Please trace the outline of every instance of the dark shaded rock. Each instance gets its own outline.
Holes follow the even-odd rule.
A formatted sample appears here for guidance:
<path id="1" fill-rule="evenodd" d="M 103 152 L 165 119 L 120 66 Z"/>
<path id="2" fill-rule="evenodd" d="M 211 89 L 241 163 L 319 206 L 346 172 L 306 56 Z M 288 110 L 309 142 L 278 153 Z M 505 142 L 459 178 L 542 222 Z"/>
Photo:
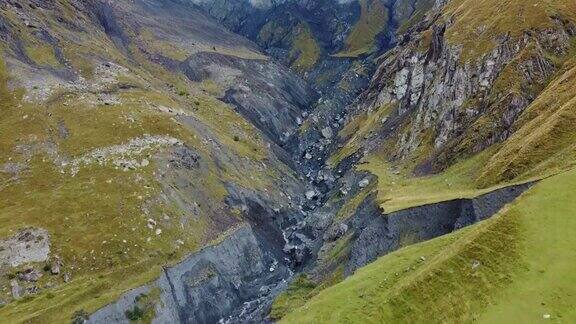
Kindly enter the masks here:
<path id="1" fill-rule="evenodd" d="M 362 224 L 357 227 L 357 238 L 352 247 L 350 258 L 346 268 L 346 273 L 351 274 L 357 269 L 375 260 L 379 257 L 404 246 L 428 240 L 443 235 L 486 219 L 494 215 L 506 204 L 512 201 L 526 190 L 531 187 L 533 182 L 499 189 L 472 199 L 459 199 L 411 208 L 383 215 L 374 207 L 368 205 L 366 210 L 360 214 Z"/>
<path id="2" fill-rule="evenodd" d="M 42 272 L 39 271 L 33 268 L 29 268 L 19 273 L 18 274 L 18 279 L 23 281 L 30 282 L 35 282 L 39 280 L 43 275 Z"/>
<path id="3" fill-rule="evenodd" d="M 193 150 L 186 146 L 182 146 L 175 149 L 170 160 L 170 165 L 177 168 L 192 169 L 199 167 L 199 162 L 200 156 Z"/>
<path id="4" fill-rule="evenodd" d="M 255 302 L 262 294 L 261 288 L 266 286 L 269 294 L 278 292 L 278 284 L 290 275 L 282 261 L 278 261 L 266 245 L 255 235 L 250 226 L 243 226 L 217 245 L 207 247 L 171 268 L 165 268 L 160 278 L 152 284 L 134 289 L 123 295 L 118 301 L 99 310 L 90 316 L 88 323 L 117 322 L 126 321 L 125 311 L 134 307 L 137 297 L 154 289 L 160 289 L 161 294 L 155 305 L 156 313 L 155 320 L 160 322 L 181 323 L 216 323 L 222 319 L 234 322 L 245 322 L 249 313 L 262 313 L 261 308 L 266 306 Z"/>

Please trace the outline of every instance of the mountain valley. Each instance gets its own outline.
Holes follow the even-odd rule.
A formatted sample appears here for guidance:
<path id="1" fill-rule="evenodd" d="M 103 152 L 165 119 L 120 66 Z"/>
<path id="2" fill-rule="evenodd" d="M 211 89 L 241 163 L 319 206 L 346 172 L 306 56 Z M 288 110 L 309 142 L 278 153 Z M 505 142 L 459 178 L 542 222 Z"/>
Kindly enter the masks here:
<path id="1" fill-rule="evenodd" d="M 0 323 L 193 323 L 472 322 L 549 321 L 561 323 L 575 320 L 576 255 L 573 249 L 576 145 L 576 3 L 567 0 L 89 0 L 0 0 Z"/>

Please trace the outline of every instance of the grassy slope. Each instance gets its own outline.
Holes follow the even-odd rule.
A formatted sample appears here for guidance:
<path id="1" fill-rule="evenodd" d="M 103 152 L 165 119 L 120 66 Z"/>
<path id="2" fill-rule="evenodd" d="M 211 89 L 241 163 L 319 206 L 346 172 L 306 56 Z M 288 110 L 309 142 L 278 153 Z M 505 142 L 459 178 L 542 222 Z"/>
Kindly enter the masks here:
<path id="1" fill-rule="evenodd" d="M 564 169 L 573 166 L 576 160 L 576 133 L 573 128 L 576 121 L 576 60 L 573 59 L 565 64 L 564 68 L 540 95 L 522 114 L 516 124 L 518 129 L 488 161 L 483 167 L 478 179 L 479 184 L 489 184 L 514 178 L 523 177 Z"/>
<path id="2" fill-rule="evenodd" d="M 362 170 L 368 171 L 378 176 L 378 201 L 386 212 L 394 211 L 420 205 L 458 198 L 467 198 L 476 196 L 492 189 L 480 189 L 475 187 L 474 181 L 478 168 L 486 159 L 486 154 L 483 154 L 457 164 L 441 174 L 432 175 L 423 177 L 412 177 L 401 172 L 394 172 L 391 165 L 375 155 L 371 155 L 365 159 L 365 163 L 357 167 Z"/>
<path id="3" fill-rule="evenodd" d="M 271 181 L 276 175 L 273 167 L 262 171 L 262 160 L 270 157 L 257 130 L 227 105 L 203 93 L 198 85 L 188 82 L 186 78 L 152 64 L 137 47 L 131 48 L 132 60 L 127 60 L 100 29 L 94 27 L 89 19 L 63 1 L 54 4 L 61 10 L 43 12 L 70 65 L 89 80 L 95 76 L 95 67 L 103 61 L 112 61 L 129 69 L 103 90 L 118 97 L 120 103 L 110 106 L 88 104 L 89 93 L 64 90 L 55 92 L 47 102 L 23 101 L 24 89 L 9 90 L 6 83 L 18 77 L 4 65 L 4 58 L 11 54 L 3 51 L 5 44 L 0 42 L 0 164 L 12 162 L 29 166 L 17 177 L 0 171 L 0 239 L 9 236 L 22 227 L 35 226 L 47 229 L 51 235 L 51 251 L 64 259 L 64 272 L 71 272 L 72 281 L 64 285 L 62 276 L 44 275 L 37 284 L 40 288 L 49 283 L 56 286 L 0 308 L 0 323 L 37 322 L 64 323 L 70 321 L 71 314 L 80 309 L 90 312 L 114 300 L 126 290 L 149 281 L 158 276 L 160 266 L 174 262 L 220 233 L 210 222 L 211 214 L 234 219 L 223 202 L 226 195 L 225 182 L 232 182 L 249 189 L 272 190 Z M 61 171 L 51 156 L 40 149 L 51 143 L 62 157 L 73 159 L 95 149 L 124 143 L 146 135 L 171 135 L 199 153 L 202 169 L 188 173 L 200 194 L 182 198 L 189 202 L 197 202 L 198 216 L 189 215 L 185 223 L 180 224 L 181 217 L 186 214 L 178 206 L 178 201 L 167 201 L 158 180 L 154 149 L 133 157 L 139 161 L 145 157 L 151 160 L 149 166 L 128 172 L 96 164 L 83 168 L 73 177 Z M 19 38 L 27 48 L 35 48 L 29 53 L 39 65 L 56 65 L 49 58 L 52 50 L 37 39 L 10 10 L 3 12 Z M 154 108 L 161 106 L 183 111 L 194 117 L 203 131 L 182 124 L 173 117 Z M 77 22 L 87 31 L 68 30 L 65 24 L 59 25 L 56 17 Z M 162 225 L 162 232 L 159 236 L 146 227 L 148 217 Z M 9 292 L 9 274 L 3 272 L 0 278 L 0 291 Z M 225 156 L 216 167 L 213 146 L 220 148 Z M 30 157 L 17 153 L 17 145 L 30 148 L 33 153 Z M 58 133 L 60 123 L 66 127 L 68 135 L 63 139 Z M 168 49 L 153 44 L 152 51 L 157 53 Z M 210 133 L 210 141 L 203 140 Z"/>
<path id="4" fill-rule="evenodd" d="M 526 30 L 543 29 L 553 25 L 552 16 L 556 14 L 572 20 L 576 20 L 576 2 L 569 0 L 454 0 L 449 2 L 444 11 L 444 17 L 456 17 L 455 21 L 450 26 L 446 32 L 446 36 L 451 43 L 464 45 L 462 60 L 466 61 L 487 52 L 496 46 L 497 36 L 509 33 L 511 37 L 517 37 L 523 34 Z"/>
<path id="5" fill-rule="evenodd" d="M 300 72 L 305 72 L 311 69 L 316 64 L 319 59 L 321 54 L 321 50 L 319 46 L 311 32 L 309 27 L 305 23 L 301 23 L 296 28 L 296 34 L 289 54 L 293 61 L 291 67 Z"/>
<path id="6" fill-rule="evenodd" d="M 377 35 L 383 32 L 388 22 L 389 16 L 388 10 L 380 0 L 360 0 L 361 10 L 360 17 L 358 21 L 353 27 L 345 41 L 345 49 L 333 56 L 340 57 L 354 57 L 371 52 L 375 44 L 375 40 Z"/>
<path id="7" fill-rule="evenodd" d="M 575 250 L 576 238 L 576 219 L 572 213 L 576 208 L 576 171 L 569 172 L 544 180 L 496 216 L 475 226 L 439 238 L 402 249 L 379 259 L 337 285 L 327 289 L 283 319 L 287 323 L 345 322 L 351 323 L 402 322 L 462 322 L 477 321 L 490 323 L 499 322 L 538 322 L 547 313 L 554 322 L 573 322 L 576 318 L 576 313 L 573 306 L 576 302 Z"/>
<path id="8" fill-rule="evenodd" d="M 574 123 L 576 102 L 574 98 L 576 79 L 576 61 L 570 59 L 574 53 L 573 49 L 568 55 L 557 57 L 550 54 L 550 58 L 558 67 L 559 71 L 531 105 L 524 112 L 514 126 L 516 133 L 502 145 L 496 145 L 475 156 L 462 160 L 440 174 L 424 177 L 412 177 L 410 168 L 412 161 L 403 161 L 401 174 L 396 175 L 392 171 L 393 167 L 382 158 L 387 153 L 377 152 L 366 158 L 361 168 L 379 176 L 379 200 L 386 210 L 391 211 L 443 200 L 474 196 L 508 183 L 515 183 L 543 177 L 571 168 L 576 160 L 575 133 L 570 125 Z M 464 44 L 463 58 L 476 57 L 493 48 L 496 36 L 509 32 L 512 37 L 518 36 L 525 30 L 546 28 L 553 23 L 549 15 L 560 13 L 566 19 L 576 20 L 576 4 L 570 1 L 530 1 L 530 6 L 522 1 L 501 1 L 485 0 L 479 1 L 455 0 L 450 2 L 444 10 L 446 17 L 455 17 L 454 23 L 450 25 L 446 33 L 449 43 Z M 339 134 L 347 143 L 330 157 L 327 163 L 333 167 L 362 147 L 362 140 L 380 131 L 380 120 L 387 115 L 390 107 L 381 107 L 375 111 L 359 115 L 352 119 Z M 475 145 L 477 138 L 482 139 L 490 129 L 491 117 L 485 116 L 468 129 L 466 136 L 457 146 L 458 150 Z M 505 91 L 515 91 L 524 84 L 516 66 L 512 64 L 502 74 L 494 88 L 497 93 L 501 87 Z M 427 148 L 425 142 L 409 159 L 417 162 L 428 158 L 431 151 Z M 385 142 L 382 147 L 392 147 L 392 143 Z"/>

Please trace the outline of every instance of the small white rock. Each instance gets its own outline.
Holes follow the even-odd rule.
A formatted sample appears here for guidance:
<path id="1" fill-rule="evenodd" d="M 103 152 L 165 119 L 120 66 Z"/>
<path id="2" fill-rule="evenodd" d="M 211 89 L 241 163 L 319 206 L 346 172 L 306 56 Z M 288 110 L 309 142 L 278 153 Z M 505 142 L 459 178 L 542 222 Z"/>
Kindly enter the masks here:
<path id="1" fill-rule="evenodd" d="M 364 188 L 368 186 L 370 182 L 368 178 L 365 178 L 361 180 L 358 184 L 360 188 Z"/>

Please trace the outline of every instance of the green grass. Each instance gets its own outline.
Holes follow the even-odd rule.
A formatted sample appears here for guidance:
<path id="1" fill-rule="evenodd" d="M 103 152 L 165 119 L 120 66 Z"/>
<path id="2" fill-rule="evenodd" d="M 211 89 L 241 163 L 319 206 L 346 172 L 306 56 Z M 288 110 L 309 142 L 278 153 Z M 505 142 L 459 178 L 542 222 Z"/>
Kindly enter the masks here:
<path id="1" fill-rule="evenodd" d="M 479 175 L 478 181 L 482 186 L 512 179 L 523 178 L 535 175 L 561 171 L 574 166 L 576 147 L 576 133 L 572 127 L 576 121 L 576 100 L 574 96 L 576 89 L 576 61 L 572 60 L 566 63 L 563 70 L 522 114 L 516 124 L 517 131 L 507 140 L 483 166 Z"/>
<path id="2" fill-rule="evenodd" d="M 377 0 L 360 0 L 361 9 L 360 18 L 355 24 L 345 40 L 345 47 L 341 52 L 332 55 L 336 57 L 357 57 L 363 54 L 369 53 L 374 50 L 375 40 L 378 34 L 382 33 L 387 25 L 389 17 L 389 14 L 387 9 L 381 1 Z"/>
<path id="3" fill-rule="evenodd" d="M 572 216 L 576 207 L 576 171 L 569 172 L 543 180 L 493 218 L 463 230 L 429 241 L 404 248 L 379 259 L 338 284 L 321 292 L 303 306 L 288 314 L 282 322 L 289 323 L 317 323 L 321 322 L 362 323 L 398 322 L 403 323 L 477 322 L 496 323 L 521 322 L 536 323 L 543 320 L 544 314 L 550 314 L 552 322 L 572 322 L 576 320 L 576 312 L 573 306 L 576 302 L 576 249 L 576 218 Z"/>
<path id="4" fill-rule="evenodd" d="M 290 55 L 294 61 L 291 65 L 294 69 L 300 72 L 304 72 L 308 71 L 316 64 L 320 57 L 321 53 L 320 47 L 314 38 L 309 28 L 306 24 L 302 23 L 296 27 L 296 35 L 293 41 L 292 48 L 290 52 Z"/>
<path id="5" fill-rule="evenodd" d="M 345 145 L 330 156 L 327 162 L 329 166 L 334 167 L 336 166 L 346 158 L 350 156 L 360 149 L 362 142 L 365 137 L 375 134 L 382 128 L 382 119 L 387 117 L 391 110 L 392 106 L 389 105 L 377 108 L 373 111 L 362 112 L 361 114 L 352 117 L 339 132 L 339 136 L 347 143 Z"/>
<path id="6" fill-rule="evenodd" d="M 368 185 L 368 187 L 364 188 L 360 191 L 354 196 L 345 201 L 344 205 L 339 209 L 335 219 L 342 222 L 347 220 L 348 218 L 352 217 L 358 208 L 376 186 L 374 182 Z"/>
<path id="7" fill-rule="evenodd" d="M 445 7 L 443 15 L 447 18 L 451 17 L 456 18 L 446 31 L 447 40 L 452 44 L 463 44 L 463 50 L 461 60 L 465 62 L 477 58 L 491 50 L 496 46 L 496 37 L 507 33 L 514 38 L 520 37 L 527 30 L 541 30 L 553 26 L 554 22 L 551 18 L 555 13 L 576 22 L 576 2 L 569 0 L 453 0 Z"/>
<path id="8" fill-rule="evenodd" d="M 98 31 L 89 37 L 84 32 L 74 32 L 78 44 L 68 39 L 59 40 L 64 54 L 71 62 L 71 66 L 88 79 L 94 76 L 96 62 L 113 61 L 127 68 L 128 72 L 118 77 L 118 82 L 109 82 L 104 92 L 116 95 L 121 103 L 108 106 L 90 103 L 95 94 L 65 90 L 57 91 L 46 103 L 30 103 L 22 101 L 23 89 L 8 89 L 6 83 L 11 77 L 4 63 L 4 50 L 0 59 L 0 166 L 9 161 L 27 164 L 28 168 L 16 178 L 0 171 L 0 238 L 8 237 L 21 228 L 32 226 L 48 229 L 51 237 L 51 252 L 60 256 L 66 265 L 63 271 L 71 273 L 72 281 L 64 284 L 62 276 L 44 275 L 38 284 L 41 288 L 50 281 L 55 287 L 0 307 L 0 323 L 70 323 L 72 314 L 81 310 L 92 312 L 116 299 L 127 290 L 157 278 L 163 265 L 170 265 L 221 234 L 222 228 L 230 224 L 212 224 L 213 217 L 230 217 L 229 222 L 242 221 L 229 215 L 223 200 L 228 194 L 224 183 L 234 183 L 247 189 L 266 190 L 273 195 L 278 193 L 271 183 L 277 178 L 275 161 L 269 164 L 269 156 L 260 133 L 248 122 L 224 103 L 202 92 L 200 86 L 149 62 L 135 49 L 131 61 L 126 60 Z M 149 150 L 134 158 L 140 160 L 145 157 L 151 162 L 147 167 L 125 172 L 110 166 L 91 165 L 84 167 L 73 177 L 56 166 L 53 157 L 42 150 L 51 142 L 61 157 L 71 160 L 95 149 L 121 144 L 146 135 L 164 135 L 177 138 L 200 155 L 201 168 L 178 174 L 178 181 L 191 181 L 185 186 L 194 192 L 177 192 L 166 197 L 166 183 L 161 183 L 155 158 L 159 151 Z M 182 123 L 173 116 L 156 110 L 159 105 L 186 112 L 196 121 L 192 126 Z M 162 234 L 157 235 L 145 226 L 149 217 L 162 224 Z M 198 209 L 197 215 L 179 209 L 182 202 L 195 203 Z M 9 279 L 1 268 L 0 291 L 9 292 Z M 57 132 L 61 122 L 66 128 L 69 136 L 62 138 Z M 17 153 L 16 146 L 28 147 L 32 156 Z M 65 39 L 70 31 L 53 26 Z M 180 97 L 176 92 L 185 89 L 191 96 Z M 216 149 L 222 161 L 216 165 Z"/>
<path id="9" fill-rule="evenodd" d="M 57 59 L 55 55 L 53 47 L 49 45 L 45 44 L 37 45 L 27 47 L 26 50 L 27 55 L 36 63 L 40 65 L 49 66 L 57 66 L 60 64 Z"/>
<path id="10" fill-rule="evenodd" d="M 476 180 L 482 167 L 490 156 L 491 151 L 486 151 L 469 159 L 463 160 L 441 173 L 427 176 L 416 177 L 411 175 L 404 170 L 395 170 L 393 165 L 383 160 L 378 155 L 371 155 L 365 158 L 358 168 L 370 172 L 378 177 L 378 201 L 383 209 L 387 212 L 395 211 L 421 205 L 460 198 L 472 198 L 512 183 L 503 183 L 487 187 L 478 186 Z"/>
<path id="11" fill-rule="evenodd" d="M 275 319 L 279 319 L 286 315 L 290 310 L 304 305 L 306 301 L 310 299 L 310 294 L 313 292 L 317 285 L 309 279 L 308 279 L 306 275 L 301 275 L 292 281 L 286 291 L 279 295 L 274 302 L 270 314 L 270 318 Z"/>

